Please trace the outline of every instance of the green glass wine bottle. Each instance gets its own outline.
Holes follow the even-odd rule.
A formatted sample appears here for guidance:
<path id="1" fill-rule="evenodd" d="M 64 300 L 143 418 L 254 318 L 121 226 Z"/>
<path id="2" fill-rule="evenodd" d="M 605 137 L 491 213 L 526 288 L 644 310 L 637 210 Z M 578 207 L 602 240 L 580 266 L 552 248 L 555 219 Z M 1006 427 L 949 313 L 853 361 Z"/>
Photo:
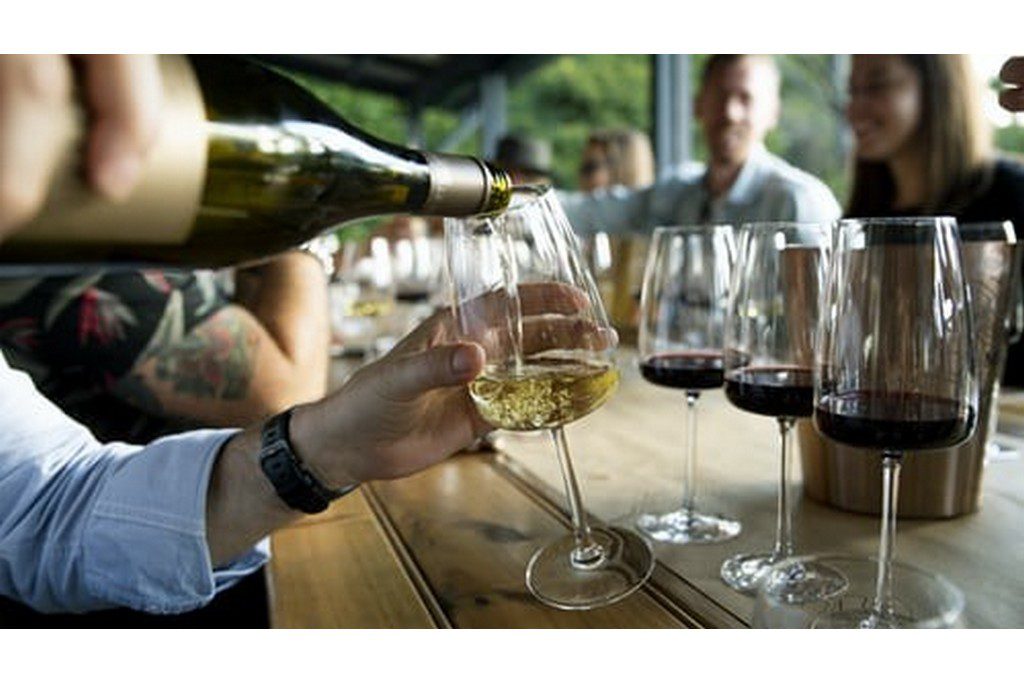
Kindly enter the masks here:
<path id="1" fill-rule="evenodd" d="M 382 141 L 349 124 L 313 95 L 282 74 L 252 61 L 224 56 L 164 57 L 160 59 L 166 98 L 160 135 L 148 159 L 141 184 L 125 202 L 115 203 L 99 198 L 84 185 L 80 165 L 85 113 L 69 105 L 66 120 L 66 161 L 52 186 L 43 210 L 33 222 L 0 245 L 0 273 L 30 269 L 40 264 L 126 263 L 170 266 L 213 267 L 254 261 L 300 244 L 348 220 L 395 213 L 456 216 L 499 211 L 507 206 L 512 188 L 506 173 L 472 157 L 425 153 Z"/>

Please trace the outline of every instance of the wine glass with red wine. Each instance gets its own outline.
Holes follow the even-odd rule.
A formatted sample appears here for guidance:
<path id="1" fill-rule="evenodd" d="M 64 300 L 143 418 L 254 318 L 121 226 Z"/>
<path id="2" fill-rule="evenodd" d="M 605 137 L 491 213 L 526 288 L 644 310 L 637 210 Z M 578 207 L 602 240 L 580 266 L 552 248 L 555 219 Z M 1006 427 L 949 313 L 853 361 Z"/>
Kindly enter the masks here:
<path id="1" fill-rule="evenodd" d="M 739 233 L 737 262 L 734 271 L 725 332 L 725 390 L 728 400 L 740 409 L 777 419 L 781 440 L 781 455 L 775 542 L 772 551 L 735 555 L 722 564 L 720 576 L 727 585 L 743 593 L 753 594 L 771 566 L 793 556 L 791 474 L 793 454 L 793 427 L 797 419 L 811 417 L 813 410 L 813 386 L 814 338 L 828 245 L 828 226 L 820 224 L 756 223 L 743 225 Z M 792 564 L 786 580 L 791 594 L 800 599 L 822 599 L 845 588 L 845 577 L 827 566 L 811 561 Z"/>
<path id="2" fill-rule="evenodd" d="M 874 602 L 869 608 L 849 608 L 820 617 L 818 627 L 895 628 L 915 622 L 912 608 L 895 594 L 892 567 L 900 464 L 905 452 L 951 447 L 969 438 L 977 422 L 978 388 L 970 303 L 961 264 L 960 240 L 955 219 L 944 217 L 845 220 L 838 223 L 833 240 L 833 253 L 823 304 L 816 367 L 814 422 L 823 436 L 851 446 L 879 450 L 882 456 L 883 502 L 880 545 Z"/>
<path id="3" fill-rule="evenodd" d="M 641 375 L 652 384 L 685 391 L 686 436 L 683 446 L 683 482 L 681 507 L 667 512 L 644 513 L 637 518 L 636 525 L 653 539 L 676 544 L 710 543 L 728 540 L 739 534 L 742 525 L 737 520 L 697 508 L 697 474 L 696 421 L 697 403 L 702 391 L 720 388 L 724 381 L 722 352 L 726 308 L 735 248 L 733 229 L 728 225 L 688 227 L 663 227 L 655 230 L 648 255 L 642 287 L 638 345 Z"/>

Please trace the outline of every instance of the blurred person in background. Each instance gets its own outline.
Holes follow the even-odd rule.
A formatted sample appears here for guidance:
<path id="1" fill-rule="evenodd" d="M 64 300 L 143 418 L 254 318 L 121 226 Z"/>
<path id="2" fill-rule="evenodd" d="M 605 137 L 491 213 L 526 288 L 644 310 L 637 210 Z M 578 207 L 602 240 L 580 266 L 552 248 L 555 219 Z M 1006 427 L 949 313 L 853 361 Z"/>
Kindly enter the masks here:
<path id="1" fill-rule="evenodd" d="M 1024 238 L 1024 165 L 995 155 L 992 144 L 992 128 L 985 119 L 981 101 L 981 85 L 974 76 L 968 57 L 963 55 L 855 55 L 852 59 L 846 115 L 855 139 L 853 182 L 847 216 L 952 215 L 961 223 L 1012 220 L 1019 240 Z M 1010 348 L 1003 382 L 1013 386 L 1024 386 L 1024 346 L 1018 343 Z"/>
<path id="2" fill-rule="evenodd" d="M 629 128 L 609 128 L 589 133 L 581 158 L 578 180 L 580 189 L 587 192 L 620 187 L 633 189 L 647 187 L 654 181 L 655 173 L 654 155 L 649 137 L 644 132 Z M 590 237 L 589 249 L 592 255 L 591 262 L 613 323 L 619 327 L 634 327 L 637 323 L 639 292 L 646 253 L 645 239 L 639 235 L 610 235 L 598 233 Z"/>
<path id="3" fill-rule="evenodd" d="M 776 126 L 780 113 L 780 75 L 772 57 L 765 55 L 713 55 L 706 61 L 694 107 L 708 151 L 707 165 L 695 164 L 640 191 L 618 187 L 595 193 L 562 193 L 562 199 L 571 222 L 578 231 L 588 233 L 602 230 L 613 233 L 632 231 L 648 232 L 658 225 L 667 225 L 778 220 L 828 222 L 840 217 L 840 208 L 830 190 L 821 181 L 769 153 L 764 146 L 765 136 Z"/>
<path id="4" fill-rule="evenodd" d="M 492 162 L 507 172 L 515 184 L 537 185 L 551 185 L 552 149 L 549 141 L 521 133 L 514 133 L 503 136 L 498 142 L 496 152 Z"/>
<path id="5" fill-rule="evenodd" d="M 633 188 L 645 187 L 653 183 L 655 174 L 654 157 L 649 137 L 643 132 L 629 128 L 613 128 L 594 131 L 588 136 L 581 158 L 579 170 L 579 186 L 582 191 L 587 192 L 618 186 Z"/>

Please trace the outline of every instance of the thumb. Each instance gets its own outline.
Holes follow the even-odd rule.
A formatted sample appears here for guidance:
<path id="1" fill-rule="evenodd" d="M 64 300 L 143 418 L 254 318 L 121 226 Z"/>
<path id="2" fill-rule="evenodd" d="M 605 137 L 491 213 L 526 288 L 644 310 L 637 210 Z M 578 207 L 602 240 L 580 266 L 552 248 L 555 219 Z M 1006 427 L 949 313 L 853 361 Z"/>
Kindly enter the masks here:
<path id="1" fill-rule="evenodd" d="M 484 351 L 479 345 L 471 343 L 459 343 L 432 348 L 428 350 L 398 358 L 393 363 L 386 377 L 387 390 L 394 398 L 410 400 L 427 391 L 442 387 L 463 385 L 472 380 L 483 370 L 485 359 Z"/>

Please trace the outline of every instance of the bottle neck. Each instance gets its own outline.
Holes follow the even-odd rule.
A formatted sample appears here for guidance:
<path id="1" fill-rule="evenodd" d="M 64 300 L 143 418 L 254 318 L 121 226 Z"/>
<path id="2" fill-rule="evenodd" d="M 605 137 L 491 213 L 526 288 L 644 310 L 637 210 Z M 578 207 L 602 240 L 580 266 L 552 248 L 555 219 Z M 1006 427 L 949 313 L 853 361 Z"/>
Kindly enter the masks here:
<path id="1" fill-rule="evenodd" d="M 428 215 L 461 216 L 495 212 L 507 207 L 511 191 L 511 181 L 506 173 L 477 158 L 431 153 L 424 153 L 430 176 L 430 186 L 426 200 L 420 212 Z"/>

